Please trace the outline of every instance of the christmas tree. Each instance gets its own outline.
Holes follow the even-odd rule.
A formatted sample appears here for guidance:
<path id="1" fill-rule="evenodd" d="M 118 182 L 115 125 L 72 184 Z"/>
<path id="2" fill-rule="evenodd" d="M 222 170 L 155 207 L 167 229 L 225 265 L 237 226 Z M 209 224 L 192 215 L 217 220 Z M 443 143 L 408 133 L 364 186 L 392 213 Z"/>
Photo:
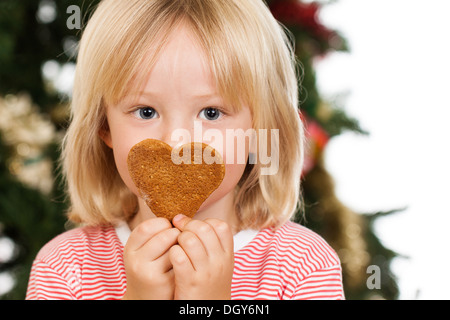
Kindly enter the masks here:
<path id="1" fill-rule="evenodd" d="M 4 0 L 0 4 L 0 239 L 10 239 L 14 245 L 11 255 L 4 259 L 0 258 L 0 274 L 7 273 L 13 277 L 15 286 L 1 297 L 8 299 L 24 299 L 31 264 L 38 250 L 49 240 L 67 228 L 64 214 L 67 204 L 62 189 L 57 163 L 59 147 L 68 119 L 67 108 L 70 97 L 50 80 L 49 75 L 58 76 L 76 63 L 76 45 L 82 30 L 67 25 L 72 13 L 68 8 L 75 5 L 81 12 L 81 28 L 98 1 L 66 0 L 17 1 Z M 343 108 L 335 102 L 322 99 L 317 89 L 314 68 L 315 59 L 321 59 L 331 52 L 348 50 L 345 39 L 337 32 L 326 27 L 317 18 L 323 4 L 293 0 L 272 0 L 267 2 L 274 15 L 290 32 L 302 72 L 300 91 L 301 114 L 307 130 L 307 158 L 302 178 L 304 210 L 296 215 L 296 220 L 321 234 L 337 252 L 342 262 L 345 292 L 348 299 L 361 299 L 376 298 L 395 299 L 398 295 L 398 289 L 390 268 L 390 263 L 396 254 L 383 246 L 373 230 L 373 223 L 380 216 L 388 213 L 365 214 L 352 212 L 335 195 L 333 180 L 324 165 L 324 151 L 329 141 L 345 131 L 367 134 L 359 125 L 357 120 L 347 116 Z M 381 285 L 379 289 L 367 286 L 368 268 L 371 264 L 381 268 Z"/>

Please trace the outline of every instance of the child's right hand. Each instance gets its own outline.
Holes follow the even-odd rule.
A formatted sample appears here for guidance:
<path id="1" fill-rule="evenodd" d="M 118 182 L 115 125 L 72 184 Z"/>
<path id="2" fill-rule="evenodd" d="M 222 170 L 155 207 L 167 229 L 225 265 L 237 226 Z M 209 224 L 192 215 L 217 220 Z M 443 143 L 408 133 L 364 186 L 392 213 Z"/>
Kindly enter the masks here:
<path id="1" fill-rule="evenodd" d="M 166 300 L 173 299 L 174 295 L 174 275 L 171 263 L 169 259 L 169 250 L 173 245 L 177 243 L 177 238 L 180 232 L 177 228 L 173 228 L 172 224 L 166 218 L 153 218 L 145 221 L 138 225 L 132 232 L 124 249 L 124 262 L 127 279 L 127 289 L 123 299 L 157 299 Z"/>

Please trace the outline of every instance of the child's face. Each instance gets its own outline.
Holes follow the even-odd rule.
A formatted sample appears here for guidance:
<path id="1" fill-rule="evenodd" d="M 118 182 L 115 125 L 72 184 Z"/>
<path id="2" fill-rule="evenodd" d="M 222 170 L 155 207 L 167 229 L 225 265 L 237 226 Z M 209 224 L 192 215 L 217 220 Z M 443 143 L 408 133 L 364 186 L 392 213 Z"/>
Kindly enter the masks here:
<path id="1" fill-rule="evenodd" d="M 252 119 L 250 110 L 246 106 L 235 112 L 224 104 L 223 100 L 217 91 L 209 65 L 203 52 L 190 32 L 186 27 L 181 26 L 173 32 L 169 40 L 152 69 L 148 70 L 148 76 L 142 94 L 137 93 L 140 88 L 133 88 L 137 94 L 128 96 L 116 105 L 107 107 L 107 116 L 109 131 L 101 134 L 104 141 L 113 151 L 117 168 L 125 184 L 138 196 L 138 191 L 132 181 L 127 168 L 127 157 L 130 150 L 136 143 L 149 138 L 161 140 L 174 147 L 178 142 L 171 139 L 173 131 L 183 129 L 189 131 L 192 141 L 202 141 L 198 134 L 194 132 L 194 123 L 197 128 L 201 122 L 202 132 L 212 129 L 218 129 L 224 139 L 205 139 L 204 142 L 221 151 L 226 165 L 226 172 L 224 180 L 220 186 L 203 204 L 200 211 L 217 201 L 232 193 L 242 175 L 246 165 L 240 161 L 226 161 L 227 144 L 234 144 L 234 155 L 245 152 L 245 160 L 248 155 L 248 150 L 236 150 L 239 145 L 226 138 L 226 129 L 241 129 L 245 131 L 252 128 Z"/>

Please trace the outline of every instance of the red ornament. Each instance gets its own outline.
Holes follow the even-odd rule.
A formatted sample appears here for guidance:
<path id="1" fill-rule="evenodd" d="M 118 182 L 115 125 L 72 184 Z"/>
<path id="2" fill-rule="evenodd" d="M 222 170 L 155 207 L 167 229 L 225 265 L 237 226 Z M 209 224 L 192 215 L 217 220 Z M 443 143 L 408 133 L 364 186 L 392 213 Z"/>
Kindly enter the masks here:
<path id="1" fill-rule="evenodd" d="M 300 115 L 303 121 L 305 129 L 305 150 L 304 165 L 302 171 L 303 176 L 309 172 L 309 171 L 313 169 L 317 162 L 318 157 L 322 153 L 326 146 L 330 138 L 327 132 L 322 128 L 318 122 L 307 117 Z"/>
<path id="2" fill-rule="evenodd" d="M 275 0 L 270 2 L 269 7 L 274 17 L 289 28 L 294 26 L 304 30 L 312 36 L 317 41 L 328 43 L 335 38 L 336 34 L 335 32 L 329 29 L 319 22 L 318 13 L 321 7 L 319 3 L 303 3 L 297 0 Z"/>

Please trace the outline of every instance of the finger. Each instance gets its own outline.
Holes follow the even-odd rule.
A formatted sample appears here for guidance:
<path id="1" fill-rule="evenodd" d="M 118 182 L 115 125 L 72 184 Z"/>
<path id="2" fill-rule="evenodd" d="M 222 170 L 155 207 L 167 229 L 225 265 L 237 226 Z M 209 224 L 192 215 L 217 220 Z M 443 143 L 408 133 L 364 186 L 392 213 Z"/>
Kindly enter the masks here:
<path id="1" fill-rule="evenodd" d="M 185 280 L 189 278 L 195 270 L 194 269 L 188 257 L 180 245 L 175 245 L 170 248 L 169 253 L 169 258 L 172 265 L 175 276 L 175 281 L 178 277 L 178 279 Z"/>
<path id="2" fill-rule="evenodd" d="M 219 238 L 212 226 L 212 225 L 204 221 L 196 220 L 191 219 L 191 220 L 187 222 L 183 228 L 183 233 L 188 231 L 194 234 L 200 241 L 205 250 L 206 254 L 211 257 L 216 253 L 223 251 Z"/>
<path id="3" fill-rule="evenodd" d="M 161 274 L 162 273 L 170 273 L 173 268 L 170 258 L 169 250 L 167 250 L 167 251 L 154 261 L 155 265 Z"/>
<path id="4" fill-rule="evenodd" d="M 181 232 L 178 238 L 178 245 L 182 248 L 189 259 L 195 271 L 200 271 L 202 267 L 207 265 L 208 260 L 208 256 L 205 247 L 202 242 L 197 236 L 197 235 L 192 232 L 186 230 Z"/>
<path id="5" fill-rule="evenodd" d="M 227 223 L 221 220 L 217 219 L 206 219 L 204 222 L 211 226 L 218 238 L 223 251 L 224 251 L 230 254 L 234 253 L 234 243 L 233 234 L 231 229 Z"/>
<path id="6" fill-rule="evenodd" d="M 172 228 L 172 226 L 169 220 L 164 218 L 153 218 L 145 221 L 139 224 L 131 233 L 126 245 L 127 250 L 135 251 L 142 247 L 142 246 L 154 236 L 160 232 L 164 230 Z"/>
<path id="7" fill-rule="evenodd" d="M 160 257 L 166 252 L 174 245 L 178 242 L 178 237 L 180 233 L 179 229 L 174 228 L 170 228 L 160 232 L 155 235 L 142 246 L 137 250 L 143 253 L 145 258 L 149 261 L 154 261 Z"/>
<path id="8" fill-rule="evenodd" d="M 179 214 L 175 216 L 172 221 L 174 227 L 178 228 L 180 231 L 184 231 L 185 228 L 187 224 L 194 220 L 193 219 L 182 214 Z"/>

